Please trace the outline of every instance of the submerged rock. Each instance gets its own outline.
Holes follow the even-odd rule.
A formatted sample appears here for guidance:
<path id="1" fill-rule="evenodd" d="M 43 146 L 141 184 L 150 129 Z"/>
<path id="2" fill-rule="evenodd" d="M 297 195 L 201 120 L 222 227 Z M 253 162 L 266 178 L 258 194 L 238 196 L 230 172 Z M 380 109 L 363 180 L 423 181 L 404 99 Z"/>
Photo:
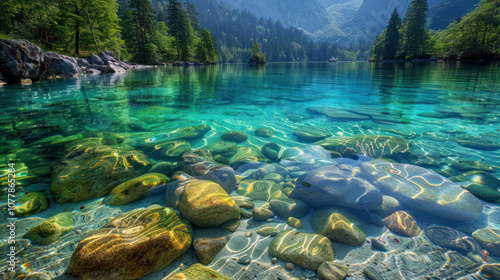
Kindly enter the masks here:
<path id="1" fill-rule="evenodd" d="M 484 228 L 486 229 L 481 229 L 477 230 L 472 233 L 472 237 L 482 245 L 484 249 L 488 251 L 490 253 L 497 256 L 500 256 L 500 231 L 499 229 L 491 228 Z"/>
<path id="2" fill-rule="evenodd" d="M 361 178 L 350 177 L 343 174 L 337 167 L 331 166 L 326 166 L 308 172 L 300 177 L 295 185 L 295 188 L 290 195 L 291 198 L 296 198 L 304 201 L 313 207 L 319 207 L 333 205 L 361 209 L 372 209 L 382 205 L 382 194 L 379 189 L 374 186 L 367 181 Z"/>
<path id="3" fill-rule="evenodd" d="M 162 174 L 156 173 L 149 173 L 123 183 L 114 188 L 103 201 L 102 203 L 113 206 L 127 204 L 139 200 L 143 198 L 153 189 L 167 183 L 169 179 L 168 177 Z"/>
<path id="4" fill-rule="evenodd" d="M 310 220 L 311 225 L 315 232 L 327 237 L 333 241 L 354 246 L 361 246 L 365 241 L 366 235 L 361 226 L 361 222 L 355 215 L 344 209 L 333 207 L 325 207 L 315 211 Z"/>
<path id="5" fill-rule="evenodd" d="M 221 137 L 221 139 L 234 142 L 239 143 L 246 141 L 248 138 L 246 134 L 240 131 L 227 131 L 229 132 L 224 132 Z"/>
<path id="6" fill-rule="evenodd" d="M 454 141 L 459 144 L 463 146 L 468 148 L 472 148 L 478 150 L 492 151 L 500 149 L 500 144 L 492 140 L 485 138 L 481 137 L 465 136 L 464 137 L 456 138 Z"/>
<path id="7" fill-rule="evenodd" d="M 338 264 L 333 261 L 326 261 L 320 265 L 317 272 L 319 277 L 324 280 L 343 280 L 347 275 L 349 268 L 345 266 Z"/>
<path id="8" fill-rule="evenodd" d="M 57 203 L 65 203 L 81 201 L 99 197 L 106 195 L 115 187 L 122 183 L 145 173 L 150 168 L 151 164 L 148 159 L 142 152 L 135 150 L 129 146 L 123 145 L 109 146 L 102 144 L 103 138 L 88 138 L 77 141 L 73 144 L 64 152 L 62 157 L 55 163 L 52 183 L 50 189 Z"/>
<path id="9" fill-rule="evenodd" d="M 471 193 L 478 198 L 484 201 L 489 202 L 495 202 L 500 200 L 500 180 L 494 176 L 488 173 L 481 171 L 470 171 L 458 176 L 453 177 L 449 178 L 451 181 L 455 182 Z"/>
<path id="10" fill-rule="evenodd" d="M 332 133 L 326 129 L 317 127 L 309 126 L 303 126 L 293 131 L 293 134 L 297 137 L 299 141 L 309 143 L 320 141 L 328 137 L 332 136 Z"/>
<path id="11" fill-rule="evenodd" d="M 211 181 L 198 180 L 196 181 L 190 182 L 185 186 L 179 208 L 181 214 L 194 225 L 200 227 L 211 227 L 223 224 L 224 222 L 241 217 L 240 216 L 240 211 L 238 206 L 234 200 L 228 195 L 226 191 L 217 184 Z"/>
<path id="12" fill-rule="evenodd" d="M 263 127 L 261 128 L 257 128 L 254 133 L 256 134 L 254 135 L 265 138 L 269 138 L 273 136 L 274 134 L 274 130 L 271 128 L 267 127 Z"/>
<path id="13" fill-rule="evenodd" d="M 368 179 L 382 190 L 386 194 L 394 197 L 406 207 L 446 219 L 465 222 L 471 222 L 477 220 L 483 209 L 483 204 L 475 197 L 470 193 L 451 181 L 434 172 L 421 167 L 405 164 L 390 163 L 379 160 L 375 160 L 361 164 L 361 171 L 363 176 Z"/>
<path id="14" fill-rule="evenodd" d="M 17 197 L 14 212 L 17 217 L 24 217 L 32 215 L 40 212 L 48 208 L 49 202 L 45 194 L 40 192 L 32 192 L 28 193 L 20 195 L 22 196 Z"/>
<path id="15" fill-rule="evenodd" d="M 158 106 L 152 106 L 141 110 L 133 115 L 140 120 L 146 123 L 150 124 L 159 123 L 165 120 L 170 121 L 180 119 L 182 116 L 178 110 L 173 108 Z"/>
<path id="16" fill-rule="evenodd" d="M 455 169 L 461 172 L 476 171 L 483 171 L 492 173 L 496 171 L 489 165 L 481 161 L 465 160 L 457 160 L 452 162 L 451 166 Z"/>
<path id="17" fill-rule="evenodd" d="M 276 198 L 270 199 L 269 203 L 274 211 L 278 214 L 278 216 L 285 220 L 291 217 L 299 219 L 307 215 L 309 211 L 309 206 L 304 202 L 298 199 L 294 199 L 286 197 L 283 193 L 283 197 Z"/>
<path id="18" fill-rule="evenodd" d="M 237 168 L 241 165 L 251 162 L 265 162 L 267 163 L 271 161 L 263 155 L 260 150 L 254 147 L 238 147 L 237 151 L 235 155 L 231 157 L 230 161 L 231 163 L 231 167 L 236 168 Z"/>
<path id="19" fill-rule="evenodd" d="M 265 204 L 259 207 L 254 208 L 252 212 L 252 215 L 255 220 L 265 220 L 274 216 L 274 212 L 273 212 L 271 207 L 269 203 L 265 203 Z"/>
<path id="20" fill-rule="evenodd" d="M 268 236 L 276 236 L 280 231 L 279 229 L 272 227 L 261 227 L 257 232 L 259 235 L 267 237 Z"/>
<path id="21" fill-rule="evenodd" d="M 279 145 L 274 143 L 269 143 L 261 147 L 261 151 L 263 155 L 269 159 L 274 162 L 278 162 L 280 159 L 283 149 L 284 148 Z"/>
<path id="22" fill-rule="evenodd" d="M 210 126 L 204 125 L 198 125 L 194 126 L 179 128 L 169 131 L 170 132 L 156 134 L 151 137 L 140 138 L 136 139 L 130 141 L 130 144 L 136 147 L 140 148 L 144 148 L 153 147 L 159 144 L 175 140 L 181 139 L 188 140 L 200 138 L 204 136 L 208 132 L 212 129 Z"/>
<path id="23" fill-rule="evenodd" d="M 169 277 L 165 280 L 201 280 L 212 279 L 231 280 L 231 278 L 224 275 L 218 272 L 217 272 L 210 268 L 202 265 L 202 264 L 197 263 L 188 267 L 188 268 Z"/>
<path id="24" fill-rule="evenodd" d="M 35 244 L 46 245 L 52 244 L 62 236 L 72 231 L 73 229 L 73 213 L 69 212 L 62 212 L 33 227 L 29 231 L 24 234 L 23 238 L 27 238 L 31 240 L 31 242 Z"/>
<path id="25" fill-rule="evenodd" d="M 321 146 L 313 145 L 303 145 L 298 147 L 288 148 L 284 149 L 281 155 L 280 160 L 286 160 L 295 161 L 308 164 L 314 164 L 319 166 L 328 165 L 338 165 L 331 157 L 331 153 Z"/>
<path id="26" fill-rule="evenodd" d="M 199 238 L 194 240 L 193 245 L 194 250 L 196 255 L 201 263 L 205 265 L 209 264 L 226 245 L 228 241 L 226 237 L 219 238 Z"/>
<path id="27" fill-rule="evenodd" d="M 334 254 L 334 248 L 330 241 L 325 237 L 321 235 L 315 234 L 301 233 L 297 231 L 282 231 L 272 240 L 269 246 L 269 254 L 272 256 L 284 261 L 289 261 L 303 268 L 310 269 L 316 271 L 321 264 L 326 261 L 333 261 L 335 257 Z"/>
<path id="28" fill-rule="evenodd" d="M 146 150 L 148 156 L 154 159 L 161 160 L 170 161 L 174 161 L 174 162 L 178 160 L 180 155 L 186 152 L 191 150 L 191 146 L 189 142 L 185 140 L 180 139 L 171 141 L 159 144 Z"/>
<path id="29" fill-rule="evenodd" d="M 407 155 L 410 151 L 410 143 L 402 138 L 398 137 L 373 135 L 356 135 L 354 136 L 348 136 L 329 138 L 316 143 L 316 144 L 321 146 L 328 150 L 340 153 L 341 154 L 352 155 L 353 152 L 363 154 L 375 158 L 386 157 L 390 158 Z"/>
<path id="30" fill-rule="evenodd" d="M 369 116 L 362 115 L 350 112 L 338 107 L 315 106 L 314 107 L 310 107 L 306 109 L 309 111 L 315 113 L 324 115 L 336 121 L 357 121 L 366 120 L 370 118 Z"/>
<path id="31" fill-rule="evenodd" d="M 479 243 L 472 238 L 463 233 L 451 228 L 442 226 L 431 226 L 424 231 L 427 236 L 434 244 L 450 249 L 465 252 L 475 252 L 481 254 L 482 248 Z"/>
<path id="32" fill-rule="evenodd" d="M 420 228 L 417 223 L 412 216 L 408 213 L 404 211 L 398 211 L 383 219 L 383 223 L 388 229 L 392 231 L 409 237 L 414 237 L 418 235 L 420 231 Z"/>
<path id="33" fill-rule="evenodd" d="M 283 189 L 280 184 L 270 180 L 254 180 L 248 179 L 240 182 L 238 188 L 236 192 L 241 195 L 248 197 L 254 200 L 258 200 L 269 201 L 273 193 L 277 191 L 281 191 Z"/>
<path id="34" fill-rule="evenodd" d="M 230 141 L 217 141 L 202 148 L 210 151 L 212 155 L 220 155 L 224 157 L 228 158 L 236 154 L 238 147 L 236 142 Z"/>
<path id="35" fill-rule="evenodd" d="M 153 272 L 163 269 L 181 255 L 190 247 L 192 240 L 192 228 L 180 219 L 173 209 L 162 207 L 158 205 L 153 205 L 143 210 L 133 210 L 127 213 L 123 214 L 112 220 L 100 229 L 93 232 L 79 243 L 72 255 L 69 270 L 73 277 L 80 279 L 139 279 Z"/>

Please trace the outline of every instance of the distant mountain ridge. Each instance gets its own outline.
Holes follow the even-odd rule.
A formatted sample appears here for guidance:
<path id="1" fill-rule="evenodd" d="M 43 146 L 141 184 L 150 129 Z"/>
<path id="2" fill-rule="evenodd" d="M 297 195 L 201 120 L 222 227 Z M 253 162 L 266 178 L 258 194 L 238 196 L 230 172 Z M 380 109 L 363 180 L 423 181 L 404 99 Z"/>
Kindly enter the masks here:
<path id="1" fill-rule="evenodd" d="M 347 44 L 361 42 L 371 42 L 385 27 L 394 8 L 398 8 L 401 17 L 403 17 L 412 0 L 219 0 L 238 10 L 245 10 L 259 17 L 268 18 L 281 22 L 284 26 L 300 28 L 316 41 L 323 41 Z M 435 29 L 445 28 L 451 22 L 473 10 L 475 5 L 481 0 L 428 0 L 429 13 L 428 27 Z"/>

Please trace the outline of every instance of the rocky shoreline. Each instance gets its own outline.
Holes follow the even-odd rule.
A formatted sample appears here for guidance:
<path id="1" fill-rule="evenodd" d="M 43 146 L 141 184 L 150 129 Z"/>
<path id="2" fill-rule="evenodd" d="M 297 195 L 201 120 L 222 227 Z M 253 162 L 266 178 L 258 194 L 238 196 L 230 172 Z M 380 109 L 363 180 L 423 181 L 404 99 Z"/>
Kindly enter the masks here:
<path id="1" fill-rule="evenodd" d="M 0 39 L 0 84 L 3 83 L 13 84 L 18 83 L 28 83 L 45 79 L 64 77 L 76 77 L 82 74 L 119 73 L 124 73 L 133 68 L 138 68 L 153 67 L 148 65 L 130 64 L 117 60 L 112 52 L 105 51 L 98 54 L 92 54 L 88 57 L 78 59 L 64 55 L 52 52 L 43 52 L 40 47 L 33 44 L 26 40 L 14 40 Z"/>

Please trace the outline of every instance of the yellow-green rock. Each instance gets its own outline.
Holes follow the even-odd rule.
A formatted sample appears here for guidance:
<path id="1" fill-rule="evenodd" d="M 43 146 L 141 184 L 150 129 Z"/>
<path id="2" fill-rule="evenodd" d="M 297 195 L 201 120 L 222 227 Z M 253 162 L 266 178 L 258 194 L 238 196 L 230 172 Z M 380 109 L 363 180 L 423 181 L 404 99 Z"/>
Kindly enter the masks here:
<path id="1" fill-rule="evenodd" d="M 49 202 L 45 194 L 40 192 L 29 192 L 31 193 L 26 193 L 21 196 L 17 198 L 14 212 L 16 216 L 21 217 L 29 216 L 42 211 L 48 208 Z"/>
<path id="2" fill-rule="evenodd" d="M 334 254 L 334 247 L 327 237 L 317 234 L 301 233 L 297 231 L 282 231 L 272 240 L 269 246 L 269 254 L 272 256 L 284 261 L 292 262 L 300 267 L 316 271 L 321 264 L 326 261 L 333 261 L 335 257 Z"/>
<path id="3" fill-rule="evenodd" d="M 219 273 L 208 267 L 202 265 L 202 264 L 197 263 L 190 266 L 186 269 L 165 279 L 168 280 L 206 280 L 210 279 L 231 280 L 231 278 Z"/>
<path id="4" fill-rule="evenodd" d="M 206 265 L 213 261 L 220 251 L 224 248 L 228 241 L 226 237 L 222 237 L 220 238 L 199 238 L 194 240 L 193 245 L 194 250 L 196 255 L 201 263 Z"/>
<path id="5" fill-rule="evenodd" d="M 241 195 L 248 197 L 254 200 L 259 200 L 268 201 L 271 197 L 274 192 L 279 191 L 283 189 L 280 184 L 270 180 L 257 180 L 247 179 L 240 182 L 238 188 L 236 192 Z"/>
<path id="6" fill-rule="evenodd" d="M 287 224 L 297 229 L 302 229 L 302 225 L 299 219 L 297 219 L 293 217 L 289 217 L 287 220 Z"/>
<path id="7" fill-rule="evenodd" d="M 99 197 L 107 195 L 112 189 L 122 183 L 145 173 L 152 166 L 147 156 L 127 145 L 109 146 L 102 144 L 104 140 L 101 138 L 87 138 L 76 142 L 69 148 L 63 152 L 63 156 L 58 160 L 54 166 L 53 179 L 50 189 L 57 203 L 65 203 L 81 201 Z"/>
<path id="8" fill-rule="evenodd" d="M 122 205 L 130 203 L 144 198 L 147 193 L 155 188 L 163 185 L 169 181 L 168 177 L 162 174 L 156 173 L 148 173 L 123 183 L 114 188 L 103 201 L 103 203 L 111 206 Z"/>
<path id="9" fill-rule="evenodd" d="M 272 227 L 262 227 L 257 231 L 257 235 L 258 234 L 262 236 L 276 236 L 280 231 L 279 229 Z"/>
<path id="10" fill-rule="evenodd" d="M 62 212 L 46 220 L 30 229 L 29 231 L 24 234 L 23 238 L 27 238 L 31 240 L 32 243 L 37 244 L 44 245 L 48 245 L 54 242 L 67 233 L 73 230 L 73 214 L 70 212 Z"/>
<path id="11" fill-rule="evenodd" d="M 290 217 L 298 218 L 299 219 L 307 215 L 310 208 L 308 204 L 298 199 L 294 199 L 286 197 L 286 195 L 280 190 L 284 197 L 273 198 L 269 202 L 272 208 L 281 218 L 286 219 Z"/>
<path id="12" fill-rule="evenodd" d="M 310 220 L 311 225 L 315 232 L 325 236 L 333 241 L 354 246 L 361 246 L 365 241 L 366 235 L 363 229 L 359 226 L 361 223 L 356 216 L 348 211 L 348 210 L 336 207 L 325 207 L 317 210 L 312 216 Z"/>
<path id="13" fill-rule="evenodd" d="M 72 255 L 69 267 L 69 271 L 75 279 L 91 280 L 100 279 L 139 279 L 153 272 L 163 269 L 181 255 L 190 247 L 192 240 L 192 230 L 190 226 L 179 218 L 173 209 L 162 207 L 158 205 L 153 205 L 145 209 L 134 210 L 119 216 L 85 238 L 79 243 Z"/>
<path id="14" fill-rule="evenodd" d="M 254 208 L 252 214 L 253 218 L 257 220 L 265 220 L 273 216 L 274 216 L 274 212 L 273 212 L 271 207 L 269 203 L 265 203 L 265 204 L 259 207 Z"/>
<path id="15" fill-rule="evenodd" d="M 189 220 L 194 225 L 200 227 L 211 227 L 223 224 L 224 222 L 241 217 L 240 216 L 239 206 L 236 203 L 221 186 L 211 181 L 201 180 L 190 182 L 185 186 L 183 195 L 182 196 L 179 209 L 182 216 Z"/>

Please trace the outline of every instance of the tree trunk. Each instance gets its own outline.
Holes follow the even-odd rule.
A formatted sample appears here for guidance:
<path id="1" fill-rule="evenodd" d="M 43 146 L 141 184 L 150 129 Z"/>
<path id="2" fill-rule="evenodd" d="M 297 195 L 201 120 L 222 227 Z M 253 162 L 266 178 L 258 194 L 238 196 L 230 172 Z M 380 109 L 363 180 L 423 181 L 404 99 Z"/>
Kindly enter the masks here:
<path id="1" fill-rule="evenodd" d="M 89 26 L 91 33 L 92 34 L 96 49 L 97 51 L 97 55 L 100 52 L 99 49 L 98 43 L 96 39 L 95 34 L 93 30 L 93 26 L 94 22 L 92 21 L 91 20 L 87 9 L 86 11 L 89 23 Z"/>
<path id="2" fill-rule="evenodd" d="M 486 23 L 485 25 L 485 29 L 482 41 L 481 52 L 481 54 L 484 54 L 484 48 L 487 35 L 488 28 L 488 24 Z"/>

